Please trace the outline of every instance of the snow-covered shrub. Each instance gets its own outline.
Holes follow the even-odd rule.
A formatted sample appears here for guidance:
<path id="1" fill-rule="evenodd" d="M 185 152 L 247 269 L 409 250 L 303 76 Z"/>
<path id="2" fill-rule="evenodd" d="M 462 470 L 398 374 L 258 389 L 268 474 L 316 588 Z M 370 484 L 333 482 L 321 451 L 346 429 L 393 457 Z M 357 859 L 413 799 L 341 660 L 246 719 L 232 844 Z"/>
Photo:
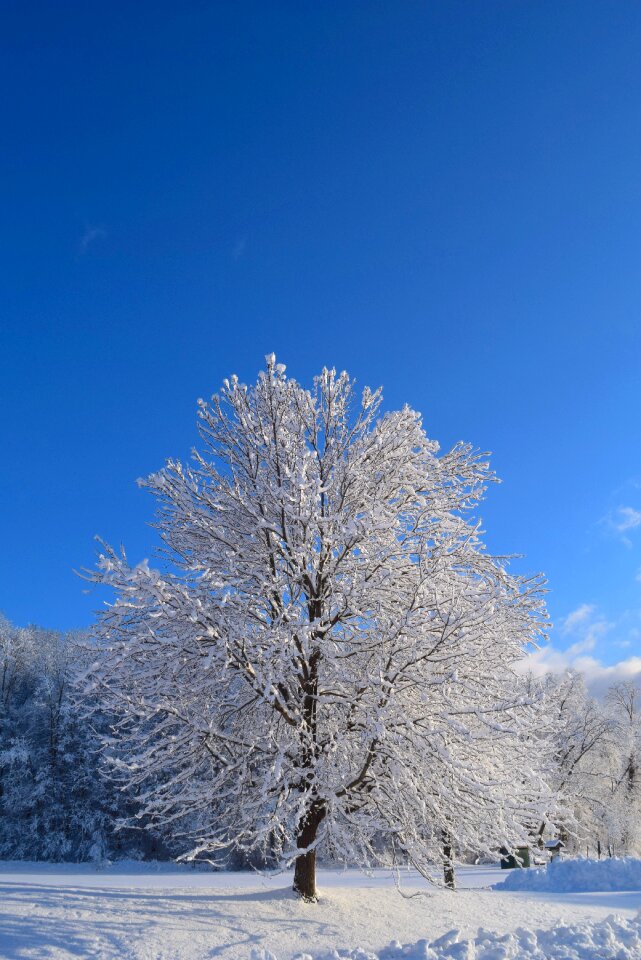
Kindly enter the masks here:
<path id="1" fill-rule="evenodd" d="M 502 891 L 511 890 L 524 890 L 558 892 L 641 891 L 641 860 L 634 858 L 608 858 L 600 860 L 578 858 L 565 860 L 556 859 L 545 867 L 511 871 L 501 883 L 495 884 L 495 888 Z"/>

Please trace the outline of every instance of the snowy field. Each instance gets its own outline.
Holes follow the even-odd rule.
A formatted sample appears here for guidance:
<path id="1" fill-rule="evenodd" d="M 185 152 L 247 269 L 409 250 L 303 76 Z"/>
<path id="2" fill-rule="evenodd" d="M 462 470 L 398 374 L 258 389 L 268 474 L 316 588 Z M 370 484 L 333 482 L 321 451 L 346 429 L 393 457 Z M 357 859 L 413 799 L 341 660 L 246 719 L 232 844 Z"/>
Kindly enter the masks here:
<path id="1" fill-rule="evenodd" d="M 415 873 L 403 874 L 402 892 L 422 894 L 407 900 L 397 893 L 390 873 L 378 870 L 371 878 L 354 871 L 319 871 L 320 904 L 307 906 L 291 896 L 289 875 L 268 877 L 247 873 L 206 873 L 164 865 L 118 864 L 101 870 L 91 866 L 0 863 L 0 954 L 1 958 L 129 960 L 199 960 L 206 958 L 275 958 L 286 960 L 302 953 L 316 957 L 339 951 L 363 950 L 388 957 L 451 958 L 455 960 L 503 960 L 556 957 L 629 960 L 641 960 L 641 930 L 637 916 L 641 901 L 641 890 L 591 892 L 503 891 L 489 887 L 506 877 L 497 867 L 472 867 L 459 870 L 459 891 L 429 890 Z M 542 939 L 525 932 L 509 937 L 518 928 L 552 932 Z M 502 934 L 502 941 L 484 934 L 478 939 L 479 927 Z M 398 947 L 385 950 L 390 941 L 415 945 L 403 951 Z M 559 928 L 589 922 L 593 926 L 559 932 Z M 459 931 L 429 948 L 425 945 L 453 930 Z M 604 925 L 603 920 L 614 913 L 621 921 Z"/>

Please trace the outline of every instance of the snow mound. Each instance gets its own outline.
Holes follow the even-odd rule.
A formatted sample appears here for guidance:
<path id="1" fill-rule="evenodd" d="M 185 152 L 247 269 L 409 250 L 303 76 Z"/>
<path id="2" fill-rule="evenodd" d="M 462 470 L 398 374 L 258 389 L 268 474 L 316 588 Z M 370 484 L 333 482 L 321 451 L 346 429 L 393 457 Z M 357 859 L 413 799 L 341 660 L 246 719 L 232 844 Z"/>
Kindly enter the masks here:
<path id="1" fill-rule="evenodd" d="M 316 956 L 316 960 L 639 960 L 641 956 L 641 914 L 631 920 L 611 916 L 602 921 L 558 927 L 554 929 L 537 931 L 522 929 L 503 935 L 479 929 L 477 936 L 472 939 L 464 938 L 458 930 L 452 930 L 431 943 L 425 940 L 403 945 L 397 941 L 391 943 L 378 953 L 372 953 L 360 947 L 350 951 L 338 950 Z M 269 950 L 254 950 L 251 955 L 252 960 L 278 960 Z M 296 955 L 295 960 L 313 960 L 311 955 L 305 953 Z"/>
<path id="2" fill-rule="evenodd" d="M 632 858 L 614 858 L 599 861 L 590 859 L 555 860 L 545 867 L 533 869 L 518 869 L 511 871 L 504 881 L 493 885 L 493 889 L 504 891 L 538 891 L 563 893 L 570 892 L 607 892 L 641 890 L 641 860 Z"/>

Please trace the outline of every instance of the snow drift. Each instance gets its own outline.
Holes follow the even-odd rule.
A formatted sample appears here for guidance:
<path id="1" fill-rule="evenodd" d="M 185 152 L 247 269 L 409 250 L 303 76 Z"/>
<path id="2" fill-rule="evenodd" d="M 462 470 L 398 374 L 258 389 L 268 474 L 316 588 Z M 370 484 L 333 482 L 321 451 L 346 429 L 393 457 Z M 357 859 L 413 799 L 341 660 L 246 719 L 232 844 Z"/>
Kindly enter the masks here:
<path id="1" fill-rule="evenodd" d="M 348 951 L 339 950 L 317 955 L 315 960 L 525 960 L 630 960 L 638 960 L 641 956 L 641 914 L 631 920 L 612 916 L 602 921 L 558 927 L 552 930 L 538 930 L 519 929 L 503 935 L 480 929 L 475 938 L 466 938 L 456 929 L 431 942 L 420 940 L 415 943 L 402 945 L 397 940 L 377 953 L 369 952 L 361 947 Z M 278 960 L 269 950 L 252 950 L 252 960 Z M 310 954 L 299 954 L 294 960 L 313 960 Z"/>
<path id="2" fill-rule="evenodd" d="M 576 892 L 609 892 L 641 890 L 641 860 L 633 858 L 613 858 L 599 861 L 591 859 L 557 860 L 542 868 L 517 870 L 511 871 L 504 881 L 494 885 L 493 889 L 503 891 Z"/>

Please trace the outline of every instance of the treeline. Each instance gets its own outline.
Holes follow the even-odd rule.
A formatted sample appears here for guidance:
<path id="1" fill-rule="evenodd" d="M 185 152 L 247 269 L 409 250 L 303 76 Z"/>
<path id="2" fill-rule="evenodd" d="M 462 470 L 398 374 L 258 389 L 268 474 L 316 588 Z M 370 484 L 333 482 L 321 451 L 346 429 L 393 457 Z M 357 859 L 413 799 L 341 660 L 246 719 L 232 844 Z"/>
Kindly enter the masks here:
<path id="1" fill-rule="evenodd" d="M 158 833 L 135 827 L 117 829 L 122 820 L 136 819 L 136 796 L 114 780 L 106 747 L 112 720 L 98 701 L 85 699 L 83 677 L 91 660 L 91 650 L 81 637 L 33 627 L 17 628 L 0 616 L 0 858 L 57 861 L 77 861 L 168 856 L 171 848 Z"/>
<path id="2" fill-rule="evenodd" d="M 0 616 L 0 858 L 58 861 L 81 861 L 125 858 L 166 859 L 181 851 L 177 824 L 162 827 L 140 818 L 136 784 L 119 780 L 116 742 L 110 740 L 115 717 L 109 715 L 95 689 L 87 696 L 86 673 L 96 655 L 85 637 L 32 627 L 18 628 Z M 641 855 L 641 689 L 632 682 L 615 684 L 601 701 L 590 696 L 580 674 L 529 681 L 544 686 L 548 705 L 549 728 L 546 737 L 534 747 L 546 755 L 550 782 L 564 810 L 554 823 L 541 823 L 532 845 L 560 835 L 572 853 Z"/>
<path id="3" fill-rule="evenodd" d="M 559 834 L 571 851 L 584 855 L 641 855 L 641 688 L 638 683 L 627 681 L 612 685 L 602 700 L 590 697 L 581 674 L 572 673 L 562 677 L 550 675 L 543 680 L 549 707 L 549 729 L 547 742 L 540 747 L 550 751 L 549 761 L 551 786 L 566 810 L 556 824 L 540 824 L 540 838 Z"/>

